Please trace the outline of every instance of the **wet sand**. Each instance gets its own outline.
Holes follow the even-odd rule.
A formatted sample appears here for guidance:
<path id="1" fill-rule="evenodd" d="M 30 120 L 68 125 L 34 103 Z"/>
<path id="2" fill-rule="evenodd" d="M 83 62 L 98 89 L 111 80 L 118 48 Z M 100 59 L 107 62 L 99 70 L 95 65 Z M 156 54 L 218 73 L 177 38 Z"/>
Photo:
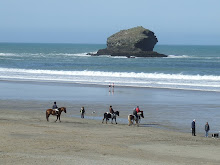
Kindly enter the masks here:
<path id="1" fill-rule="evenodd" d="M 28 110 L 27 106 L 33 106 L 34 102 L 27 102 L 22 104 L 26 106 L 26 110 L 18 109 L 20 110 L 12 109 L 0 108 L 0 162 L 7 165 L 14 164 L 23 165 L 36 164 L 81 164 L 85 165 L 94 164 L 98 165 L 105 164 L 123 164 L 121 165 L 134 164 L 161 165 L 174 165 L 178 164 L 183 165 L 204 165 L 218 165 L 220 162 L 220 143 L 219 139 L 207 138 L 200 136 L 192 137 L 190 133 L 184 133 L 171 131 L 155 128 L 150 125 L 143 124 L 138 127 L 125 124 L 102 124 L 101 121 L 96 120 L 82 119 L 68 116 L 68 111 L 62 114 L 61 118 L 62 122 L 54 122 L 55 117 L 51 115 L 48 123 L 45 118 L 45 111 L 35 110 Z M 16 104 L 16 101 L 11 102 L 9 101 L 8 105 Z M 2 105 L 7 106 L 6 101 L 1 101 Z"/>
<path id="2" fill-rule="evenodd" d="M 127 116 L 132 113 L 133 109 L 138 105 L 144 112 L 145 118 L 143 119 L 143 123 L 150 124 L 154 127 L 182 132 L 190 132 L 191 123 L 193 119 L 196 119 L 197 131 L 202 136 L 204 133 L 204 126 L 206 122 L 209 122 L 211 128 L 211 132 L 220 132 L 220 119 L 219 121 L 220 113 L 220 106 L 219 102 L 220 94 L 219 92 L 191 91 L 166 89 L 123 87 L 119 87 L 115 84 L 114 92 L 109 90 L 108 86 L 86 85 L 81 84 L 41 82 L 26 82 L 22 81 L 18 82 L 6 81 L 0 81 L 0 87 L 1 91 L 0 94 L 1 108 L 5 109 L 28 110 L 34 110 L 45 111 L 46 108 L 50 108 L 55 100 L 59 107 L 64 106 L 68 108 L 68 115 L 74 117 L 80 117 L 79 110 L 83 105 L 86 109 L 86 118 L 100 120 L 102 117 L 104 112 L 108 111 L 109 106 L 112 105 L 114 110 L 120 111 L 120 115 L 118 119 L 120 123 L 125 124 L 127 123 Z M 95 111 L 95 116 L 90 114 Z"/>

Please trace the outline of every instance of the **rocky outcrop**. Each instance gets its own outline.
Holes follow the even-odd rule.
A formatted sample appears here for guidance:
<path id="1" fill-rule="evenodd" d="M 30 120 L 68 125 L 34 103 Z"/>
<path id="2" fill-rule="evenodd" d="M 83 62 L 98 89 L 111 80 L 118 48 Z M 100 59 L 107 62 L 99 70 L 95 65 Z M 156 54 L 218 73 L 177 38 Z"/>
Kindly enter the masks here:
<path id="1" fill-rule="evenodd" d="M 107 39 L 107 48 L 105 49 L 101 49 L 94 55 L 109 55 L 113 56 L 142 57 L 167 57 L 166 55 L 158 53 L 153 51 L 154 47 L 158 41 L 156 37 L 153 32 L 140 26 L 138 27 L 133 28 L 126 30 L 122 30 L 119 32 L 114 34 Z"/>

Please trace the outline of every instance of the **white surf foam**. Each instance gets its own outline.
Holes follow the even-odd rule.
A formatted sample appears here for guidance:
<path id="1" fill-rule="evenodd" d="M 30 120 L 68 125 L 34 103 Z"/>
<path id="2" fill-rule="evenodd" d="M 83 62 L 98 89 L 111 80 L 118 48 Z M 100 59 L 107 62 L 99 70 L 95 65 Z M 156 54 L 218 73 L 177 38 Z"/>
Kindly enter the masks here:
<path id="1" fill-rule="evenodd" d="M 18 54 L 10 53 L 0 53 L 0 57 L 13 57 L 18 56 Z"/>
<path id="2" fill-rule="evenodd" d="M 185 55 L 168 55 L 167 59 L 168 58 L 191 58 L 191 56 Z"/>
<path id="3" fill-rule="evenodd" d="M 88 70 L 80 71 L 44 70 L 21 69 L 5 68 L 0 68 L 0 79 L 18 79 L 23 80 L 46 81 L 69 82 L 91 84 L 108 84 L 109 82 L 113 82 L 121 86 L 149 87 L 163 88 L 186 89 L 213 90 L 220 91 L 220 76 L 210 75 L 192 75 L 174 74 L 152 73 L 146 73 L 124 72 L 114 72 L 92 71 L 86 71 Z"/>

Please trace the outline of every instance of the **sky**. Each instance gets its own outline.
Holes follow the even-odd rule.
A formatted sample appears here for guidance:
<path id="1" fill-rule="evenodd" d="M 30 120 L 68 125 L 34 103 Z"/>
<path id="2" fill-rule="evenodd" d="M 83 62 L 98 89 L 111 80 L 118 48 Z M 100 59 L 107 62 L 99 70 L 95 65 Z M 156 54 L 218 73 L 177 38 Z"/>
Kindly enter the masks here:
<path id="1" fill-rule="evenodd" d="M 175 44 L 182 45 L 220 45 L 220 0 L 0 0 L 0 42 L 39 43 L 78 43 L 101 44 L 105 44 L 109 36 L 121 30 L 127 29 L 138 26 L 142 26 L 154 32 L 158 39 L 158 44 L 166 44 L 171 45 Z"/>

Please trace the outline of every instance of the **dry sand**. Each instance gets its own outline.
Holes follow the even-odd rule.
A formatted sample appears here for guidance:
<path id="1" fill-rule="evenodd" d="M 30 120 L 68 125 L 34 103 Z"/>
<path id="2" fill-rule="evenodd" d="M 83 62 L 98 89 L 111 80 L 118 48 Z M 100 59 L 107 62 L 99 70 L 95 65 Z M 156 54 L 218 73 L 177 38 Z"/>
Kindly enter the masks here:
<path id="1" fill-rule="evenodd" d="M 127 164 L 166 165 L 185 164 L 200 165 L 204 164 L 211 165 L 220 165 L 220 143 L 219 139 L 207 138 L 199 136 L 193 137 L 188 133 L 173 132 L 150 127 L 152 126 L 142 127 L 130 126 L 123 124 L 102 124 L 101 121 L 68 117 L 65 113 L 61 117 L 62 122 L 54 122 L 55 116 L 50 116 L 50 122 L 46 122 L 45 116 L 45 112 L 20 110 L 0 110 L 0 164 L 8 165 L 9 164 L 20 164 L 24 165 L 35 164 L 60 164 L 86 164 L 104 165 L 117 164 Z"/>

